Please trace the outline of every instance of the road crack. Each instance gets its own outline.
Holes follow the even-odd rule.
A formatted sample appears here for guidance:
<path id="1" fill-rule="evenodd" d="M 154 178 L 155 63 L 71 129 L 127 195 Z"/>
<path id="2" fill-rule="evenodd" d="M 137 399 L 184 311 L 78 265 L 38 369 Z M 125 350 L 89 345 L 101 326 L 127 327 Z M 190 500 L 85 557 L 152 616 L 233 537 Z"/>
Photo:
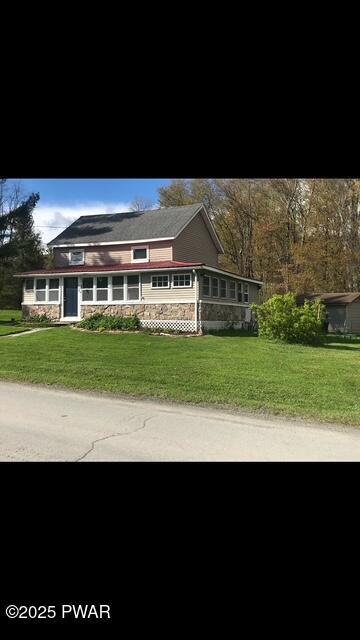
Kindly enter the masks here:
<path id="1" fill-rule="evenodd" d="M 73 462 L 78 462 L 83 460 L 95 449 L 95 445 L 99 442 L 109 439 L 122 436 L 131 435 L 137 432 L 145 429 L 148 421 L 156 416 L 151 416 L 144 419 L 141 426 L 133 430 L 125 432 L 118 432 L 96 439 L 91 443 L 91 447 L 81 456 Z"/>

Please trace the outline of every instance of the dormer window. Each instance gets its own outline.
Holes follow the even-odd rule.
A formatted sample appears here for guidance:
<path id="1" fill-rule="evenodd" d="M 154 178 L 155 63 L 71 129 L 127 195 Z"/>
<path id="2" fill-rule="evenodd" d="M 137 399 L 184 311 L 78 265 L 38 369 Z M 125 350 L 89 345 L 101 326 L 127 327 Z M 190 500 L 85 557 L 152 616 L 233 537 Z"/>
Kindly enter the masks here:
<path id="1" fill-rule="evenodd" d="M 83 265 L 84 263 L 84 251 L 82 250 L 74 250 L 69 252 L 69 264 L 72 265 Z"/>
<path id="2" fill-rule="evenodd" d="M 149 247 L 147 246 L 138 246 L 136 247 L 132 247 L 132 262 L 134 263 L 149 262 Z"/>

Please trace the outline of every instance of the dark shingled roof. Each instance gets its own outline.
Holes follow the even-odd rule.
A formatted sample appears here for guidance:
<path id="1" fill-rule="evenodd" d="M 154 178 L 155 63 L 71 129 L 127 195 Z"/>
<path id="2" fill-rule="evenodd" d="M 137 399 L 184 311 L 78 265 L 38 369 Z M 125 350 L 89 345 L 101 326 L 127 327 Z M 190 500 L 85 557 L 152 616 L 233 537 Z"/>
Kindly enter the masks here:
<path id="1" fill-rule="evenodd" d="M 313 301 L 313 300 L 320 299 L 328 305 L 343 305 L 350 304 L 360 299 L 360 292 L 342 292 L 338 293 L 329 293 L 302 295 L 297 296 L 297 303 L 302 305 L 305 299 Z"/>
<path id="2" fill-rule="evenodd" d="M 94 215 L 84 215 L 79 218 L 47 245 L 68 245 L 86 243 L 129 241 L 148 240 L 157 238 L 175 238 L 190 221 L 197 211 L 201 209 L 203 203 L 197 203 L 192 205 L 164 208 L 153 210 L 134 212 Z"/>

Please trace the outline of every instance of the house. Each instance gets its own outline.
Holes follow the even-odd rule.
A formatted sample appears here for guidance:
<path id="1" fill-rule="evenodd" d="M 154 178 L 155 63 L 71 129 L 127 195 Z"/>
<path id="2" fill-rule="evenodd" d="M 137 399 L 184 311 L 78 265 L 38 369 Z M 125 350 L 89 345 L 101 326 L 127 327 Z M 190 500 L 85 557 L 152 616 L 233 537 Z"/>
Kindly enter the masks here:
<path id="1" fill-rule="evenodd" d="M 52 268 L 17 274 L 23 281 L 23 314 L 25 318 L 45 314 L 54 321 L 74 322 L 98 312 L 114 315 L 126 315 L 137 314 L 143 327 L 158 327 L 189 331 L 198 331 L 204 328 L 223 328 L 230 322 L 240 328 L 251 320 L 250 304 L 259 301 L 259 292 L 262 282 L 219 269 L 218 259 L 223 249 L 211 220 L 203 204 L 197 204 L 137 212 L 82 216 L 48 244 L 54 259 Z"/>
<path id="2" fill-rule="evenodd" d="M 299 304 L 303 304 L 304 299 L 312 300 L 321 299 L 325 304 L 329 322 L 328 328 L 329 332 L 354 333 L 360 333 L 360 292 L 351 293 L 347 292 L 342 292 L 338 293 L 327 293 L 297 296 L 297 300 Z"/>

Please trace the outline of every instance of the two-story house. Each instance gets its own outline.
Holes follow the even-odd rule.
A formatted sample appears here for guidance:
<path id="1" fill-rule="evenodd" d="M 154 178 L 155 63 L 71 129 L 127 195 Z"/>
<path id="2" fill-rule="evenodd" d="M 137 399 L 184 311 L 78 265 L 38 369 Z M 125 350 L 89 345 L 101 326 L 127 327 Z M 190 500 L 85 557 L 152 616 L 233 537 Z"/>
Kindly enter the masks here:
<path id="1" fill-rule="evenodd" d="M 203 204 L 197 204 L 137 212 L 82 216 L 49 243 L 54 259 L 52 268 L 17 274 L 23 281 L 23 314 L 25 318 L 45 314 L 54 321 L 75 322 L 97 312 L 115 315 L 129 315 L 137 313 L 143 327 L 158 327 L 197 332 L 203 328 L 221 328 L 232 322 L 238 327 L 244 326 L 251 318 L 250 304 L 258 301 L 262 281 L 242 277 L 219 268 L 218 259 L 223 249 L 211 220 Z"/>

